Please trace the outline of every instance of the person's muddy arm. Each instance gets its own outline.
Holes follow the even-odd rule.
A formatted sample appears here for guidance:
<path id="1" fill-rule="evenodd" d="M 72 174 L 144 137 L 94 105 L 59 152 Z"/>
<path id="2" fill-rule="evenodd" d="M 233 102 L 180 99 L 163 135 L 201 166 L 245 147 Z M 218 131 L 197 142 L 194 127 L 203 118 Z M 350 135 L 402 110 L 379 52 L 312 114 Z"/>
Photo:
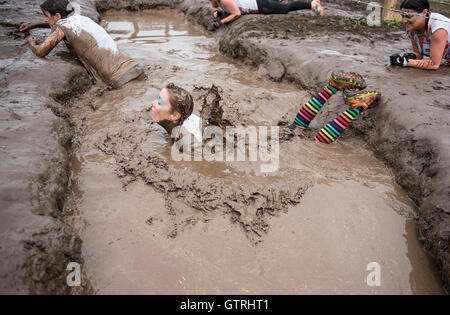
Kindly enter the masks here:
<path id="1" fill-rule="evenodd" d="M 237 18 L 241 15 L 241 13 L 234 0 L 222 0 L 222 4 L 224 7 L 226 11 L 230 13 L 230 15 L 224 19 L 220 21 L 222 24 L 226 24 L 229 23 Z"/>
<path id="2" fill-rule="evenodd" d="M 447 40 L 447 34 L 446 30 L 442 29 L 438 29 L 438 30 L 434 32 L 431 39 L 430 48 L 430 60 L 423 60 L 409 59 L 407 66 L 409 67 L 413 67 L 428 70 L 437 70 L 440 66 Z"/>
<path id="3" fill-rule="evenodd" d="M 21 24 L 19 28 L 19 31 L 22 32 L 26 32 L 32 29 L 39 28 L 50 28 L 50 26 L 48 23 L 42 22 L 41 23 L 25 24 Z"/>
<path id="4" fill-rule="evenodd" d="M 64 33 L 61 29 L 57 27 L 54 32 L 51 33 L 44 42 L 40 45 L 39 44 L 37 38 L 31 36 L 28 40 L 28 46 L 29 44 L 31 50 L 39 57 L 44 57 L 50 53 L 53 48 L 64 38 Z"/>

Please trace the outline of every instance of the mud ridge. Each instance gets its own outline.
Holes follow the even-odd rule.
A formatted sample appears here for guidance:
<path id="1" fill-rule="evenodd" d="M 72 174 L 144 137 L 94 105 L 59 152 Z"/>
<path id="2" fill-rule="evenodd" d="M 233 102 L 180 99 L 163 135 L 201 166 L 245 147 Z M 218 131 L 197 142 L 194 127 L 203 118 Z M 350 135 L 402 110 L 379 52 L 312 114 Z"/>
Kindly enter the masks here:
<path id="1" fill-rule="evenodd" d="M 173 8 L 177 5 L 181 4 L 184 1 L 180 0 L 174 0 L 170 1 L 166 0 L 133 0 L 129 1 L 119 0 L 94 0 L 96 9 L 99 13 L 109 10 L 113 9 L 118 10 L 126 10 L 133 11 L 158 8 L 167 7 Z"/>
<path id="2" fill-rule="evenodd" d="M 71 98 L 79 95 L 86 91 L 91 85 L 91 80 L 82 68 L 74 71 L 60 91 L 50 95 L 56 103 L 47 105 L 54 114 L 62 120 L 55 126 L 55 131 L 59 138 L 59 143 L 64 153 L 60 158 L 53 158 L 47 163 L 50 167 L 47 171 L 39 175 L 37 181 L 37 188 L 34 193 L 36 202 L 34 213 L 41 216 L 48 216 L 54 219 L 54 224 L 32 235 L 32 238 L 23 242 L 24 248 L 28 250 L 29 256 L 23 266 L 24 270 L 24 281 L 29 286 L 31 294 L 91 294 L 93 290 L 91 284 L 84 274 L 81 287 L 70 288 L 66 283 L 66 266 L 71 262 L 76 262 L 82 265 L 83 261 L 81 253 L 82 242 L 79 235 L 80 227 L 83 223 L 73 198 L 71 189 L 72 157 L 73 148 L 72 143 L 74 135 L 74 125 L 64 108 L 64 104 Z"/>

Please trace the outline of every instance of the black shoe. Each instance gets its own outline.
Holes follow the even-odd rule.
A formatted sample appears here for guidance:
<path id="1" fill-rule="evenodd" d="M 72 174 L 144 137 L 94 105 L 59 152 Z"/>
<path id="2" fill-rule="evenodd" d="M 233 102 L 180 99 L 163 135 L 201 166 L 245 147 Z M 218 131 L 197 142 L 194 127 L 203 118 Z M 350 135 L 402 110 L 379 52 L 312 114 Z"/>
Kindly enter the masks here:
<path id="1" fill-rule="evenodd" d="M 296 130 L 296 129 L 300 127 L 296 124 L 294 123 L 292 123 L 292 124 L 285 127 L 284 129 L 286 129 L 292 131 Z"/>

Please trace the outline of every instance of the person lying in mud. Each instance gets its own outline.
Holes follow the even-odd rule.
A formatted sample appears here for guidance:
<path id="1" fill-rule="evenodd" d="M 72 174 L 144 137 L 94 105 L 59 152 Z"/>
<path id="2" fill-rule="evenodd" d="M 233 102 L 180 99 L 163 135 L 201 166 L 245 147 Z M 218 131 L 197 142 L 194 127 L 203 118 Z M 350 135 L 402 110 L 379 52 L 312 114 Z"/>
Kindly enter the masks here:
<path id="1" fill-rule="evenodd" d="M 214 20 L 213 25 L 214 28 L 219 28 L 221 25 L 229 23 L 233 21 L 240 16 L 246 14 L 286 14 L 292 11 L 303 10 L 311 10 L 324 17 L 324 11 L 322 6 L 320 0 L 314 0 L 310 2 L 294 1 L 286 4 L 280 3 L 275 0 L 211 0 Z"/>
<path id="2" fill-rule="evenodd" d="M 366 88 L 365 80 L 359 74 L 337 71 L 332 73 L 328 84 L 314 97 L 307 102 L 298 112 L 292 124 L 286 127 L 287 130 L 306 129 L 309 125 L 330 98 L 339 91 L 350 90 L 362 90 Z M 349 108 L 335 119 L 320 130 L 315 137 L 316 141 L 327 144 L 331 143 L 337 140 L 338 138 L 358 115 L 363 113 L 376 101 L 380 99 L 381 93 L 377 92 L 367 92 L 348 97 Z"/>
<path id="3" fill-rule="evenodd" d="M 144 71 L 135 61 L 119 50 L 114 41 L 102 27 L 89 18 L 76 13 L 74 9 L 68 0 L 47 0 L 40 6 L 45 18 L 44 23 L 39 23 L 28 25 L 21 25 L 20 31 L 27 31 L 35 27 L 49 26 L 53 31 L 40 46 L 37 38 L 32 36 L 28 40 L 28 44 L 32 51 L 39 57 L 45 57 L 63 39 L 73 56 L 78 58 L 90 74 L 97 80 L 101 80 L 107 85 L 113 88 L 118 88 L 133 80 L 144 77 Z"/>
<path id="4" fill-rule="evenodd" d="M 428 0 L 404 0 L 399 8 L 405 13 L 402 13 L 402 18 L 407 30 L 410 34 L 412 43 L 413 53 L 390 55 L 391 66 L 412 67 L 431 70 L 436 70 L 441 66 L 450 66 L 450 47 L 449 43 L 450 23 L 450 19 L 443 15 L 438 13 L 430 12 L 430 6 Z"/>
<path id="5" fill-rule="evenodd" d="M 170 82 L 165 88 L 161 90 L 159 96 L 152 102 L 151 106 L 148 110 L 152 110 L 152 120 L 162 126 L 171 137 L 175 139 L 179 138 L 186 131 L 194 135 L 199 140 L 201 141 L 200 118 L 194 114 L 192 114 L 194 105 L 193 99 L 190 93 L 182 88 L 177 86 Z M 178 130 L 174 129 L 179 126 Z"/>

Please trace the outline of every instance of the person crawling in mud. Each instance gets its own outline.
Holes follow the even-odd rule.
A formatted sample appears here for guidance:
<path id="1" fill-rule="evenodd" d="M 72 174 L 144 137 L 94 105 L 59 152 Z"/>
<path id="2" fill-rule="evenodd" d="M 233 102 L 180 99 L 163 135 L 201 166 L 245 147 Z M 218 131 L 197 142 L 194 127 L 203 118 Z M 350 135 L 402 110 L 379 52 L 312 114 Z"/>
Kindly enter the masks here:
<path id="1" fill-rule="evenodd" d="M 170 82 L 165 88 L 161 90 L 159 96 L 152 102 L 151 106 L 148 110 L 152 110 L 152 115 L 153 121 L 157 123 L 164 128 L 171 137 L 176 139 L 182 135 L 186 131 L 194 135 L 199 140 L 201 141 L 200 118 L 193 113 L 194 103 L 191 94 L 182 88 L 177 86 Z M 181 127 L 177 130 L 173 130 L 177 127 Z"/>
<path id="2" fill-rule="evenodd" d="M 211 0 L 214 20 L 213 25 L 214 28 L 218 28 L 222 25 L 232 22 L 240 16 L 246 14 L 286 14 L 292 11 L 303 10 L 311 10 L 324 17 L 324 11 L 322 6 L 320 0 L 314 0 L 310 2 L 298 1 L 294 1 L 286 4 L 280 3 L 276 0 Z"/>
<path id="3" fill-rule="evenodd" d="M 450 23 L 450 19 L 442 14 L 430 12 L 430 6 L 428 0 L 404 0 L 400 6 L 402 12 L 402 18 L 408 32 L 410 33 L 413 52 L 402 55 L 397 54 L 390 56 L 391 66 L 413 67 L 430 70 L 436 70 L 441 66 L 450 66 L 450 47 L 449 43 Z"/>
<path id="4" fill-rule="evenodd" d="M 40 6 L 45 18 L 44 23 L 40 23 L 28 25 L 21 25 L 20 30 L 24 32 L 36 27 L 46 26 L 51 28 L 52 32 L 43 43 L 39 45 L 38 39 L 32 36 L 28 40 L 28 44 L 31 50 L 39 57 L 45 57 L 60 41 L 64 41 L 74 57 L 78 58 L 87 70 L 97 81 L 101 80 L 107 85 L 113 88 L 118 88 L 133 80 L 144 77 L 144 71 L 135 61 L 120 51 L 113 40 L 105 30 L 99 25 L 89 18 L 76 13 L 71 3 L 67 0 L 47 0 Z"/>
<path id="5" fill-rule="evenodd" d="M 292 124 L 285 128 L 288 130 L 306 129 L 330 98 L 339 91 L 350 90 L 363 90 L 367 86 L 362 76 L 355 73 L 349 73 L 342 71 L 337 71 L 332 73 L 328 84 L 314 97 L 307 102 L 298 112 Z M 373 104 L 380 99 L 381 93 L 377 92 L 367 92 L 348 97 L 349 108 L 335 119 L 322 128 L 315 137 L 315 140 L 322 143 L 329 144 L 337 140 L 356 117 L 363 113 Z"/>

